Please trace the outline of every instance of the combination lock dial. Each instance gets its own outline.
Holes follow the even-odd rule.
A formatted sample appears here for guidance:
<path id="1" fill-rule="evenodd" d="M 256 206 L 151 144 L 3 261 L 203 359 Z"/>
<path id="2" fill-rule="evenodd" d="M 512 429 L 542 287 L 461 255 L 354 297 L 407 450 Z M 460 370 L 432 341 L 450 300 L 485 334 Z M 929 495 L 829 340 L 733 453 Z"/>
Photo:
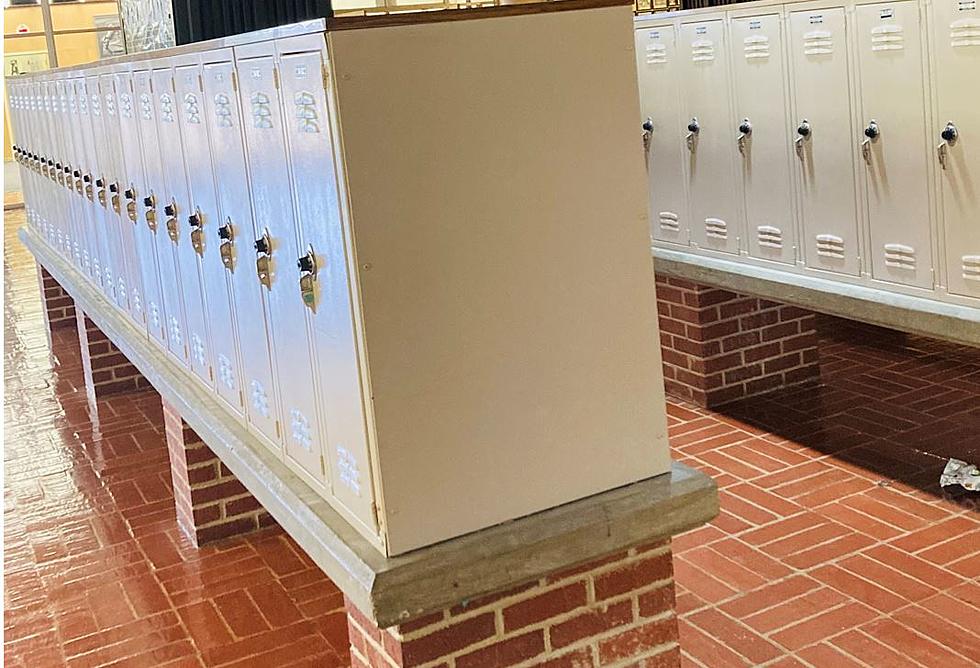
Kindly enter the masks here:
<path id="1" fill-rule="evenodd" d="M 165 215 L 172 217 L 176 215 L 176 205 L 172 203 L 165 205 L 164 210 Z"/>
<path id="2" fill-rule="evenodd" d="M 154 207 L 155 205 L 154 197 L 152 195 L 144 197 L 143 201 L 143 205 L 148 208 Z"/>
<path id="3" fill-rule="evenodd" d="M 219 227 L 217 231 L 220 239 L 224 241 L 231 241 L 233 234 L 233 230 L 231 224 L 226 224 Z"/>
<path id="4" fill-rule="evenodd" d="M 124 191 L 124 196 L 128 199 L 133 200 L 136 198 L 136 194 L 134 189 L 133 188 L 129 188 Z"/>
<path id="5" fill-rule="evenodd" d="M 798 135 L 802 137 L 808 137 L 811 133 L 811 129 L 810 124 L 805 120 L 798 126 L 797 131 Z"/>
<path id="6" fill-rule="evenodd" d="M 188 222 L 190 226 L 194 228 L 198 228 L 202 225 L 202 221 L 201 217 L 199 213 L 195 213 L 188 216 Z"/>
<path id="7" fill-rule="evenodd" d="M 266 253 L 266 254 L 270 252 L 270 248 L 268 239 L 264 236 L 254 241 L 254 246 L 255 250 L 259 253 Z"/>
<path id="8" fill-rule="evenodd" d="M 118 191 L 118 184 L 116 183 L 113 183 L 109 184 L 109 191 L 113 193 L 117 193 Z"/>

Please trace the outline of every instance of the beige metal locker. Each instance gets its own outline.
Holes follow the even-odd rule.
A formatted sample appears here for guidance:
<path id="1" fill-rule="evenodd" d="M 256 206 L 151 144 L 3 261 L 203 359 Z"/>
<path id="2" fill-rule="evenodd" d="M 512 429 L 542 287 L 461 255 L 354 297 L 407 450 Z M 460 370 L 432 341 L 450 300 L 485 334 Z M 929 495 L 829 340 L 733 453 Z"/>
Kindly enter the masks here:
<path id="1" fill-rule="evenodd" d="M 810 268 L 855 275 L 860 273 L 860 257 L 854 163 L 855 132 L 852 124 L 849 97 L 848 48 L 844 9 L 840 6 L 791 12 L 789 22 L 794 102 L 794 121 L 797 133 L 794 140 L 800 186 L 801 214 L 805 263 Z"/>
<path id="2" fill-rule="evenodd" d="M 207 54 L 203 72 L 205 121 L 208 125 L 220 217 L 213 243 L 220 244 L 217 250 L 227 273 L 234 304 L 238 349 L 241 361 L 240 384 L 247 423 L 275 450 L 279 450 L 278 422 L 279 418 L 278 401 L 270 354 L 271 345 L 268 328 L 268 308 L 266 291 L 256 276 L 253 243 L 260 235 L 255 231 L 243 141 L 242 116 L 235 87 L 235 71 L 232 51 L 225 50 Z"/>
<path id="3" fill-rule="evenodd" d="M 650 226 L 652 239 L 687 245 L 690 241 L 690 223 L 687 200 L 687 183 L 684 174 L 684 164 L 688 157 L 683 140 L 686 120 L 682 124 L 678 58 L 675 29 L 672 24 L 643 25 L 636 30 L 636 49 L 642 123 L 649 123 L 649 129 L 643 129 L 647 164 L 650 199 Z"/>
<path id="4" fill-rule="evenodd" d="M 980 298 L 980 222 L 977 215 L 980 210 L 980 97 L 978 93 L 978 78 L 980 74 L 980 14 L 975 0 L 935 0 L 931 5 L 932 42 L 934 51 L 934 83 L 938 115 L 930 131 L 942 186 L 942 205 L 947 283 L 949 292 L 957 295 Z"/>
<path id="5" fill-rule="evenodd" d="M 684 82 L 681 96 L 684 106 L 687 125 L 685 137 L 692 246 L 737 254 L 742 233 L 733 165 L 734 153 L 734 139 L 739 124 L 733 121 L 731 112 L 728 49 L 724 23 L 721 19 L 681 23 L 679 35 L 678 70 Z"/>
<path id="6" fill-rule="evenodd" d="M 301 294 L 296 263 L 307 249 L 300 249 L 296 225 L 296 214 L 292 199 L 283 123 L 293 115 L 285 116 L 280 105 L 279 75 L 273 43 L 263 43 L 236 49 L 239 88 L 255 218 L 258 229 L 252 256 L 248 261 L 266 291 L 269 307 L 271 337 L 278 391 L 281 435 L 286 456 L 315 486 L 326 484 L 325 460 L 321 448 L 324 441 L 318 416 L 313 354 L 308 309 Z M 255 409 L 270 402 L 265 388 L 253 387 L 251 400 Z"/>
<path id="7" fill-rule="evenodd" d="M 730 24 L 735 114 L 731 121 L 732 127 L 731 136 L 737 147 L 736 161 L 744 194 L 746 243 L 749 256 L 790 264 L 796 261 L 797 239 L 792 179 L 791 147 L 793 138 L 786 102 L 788 94 L 785 50 L 781 15 L 774 13 L 734 17 Z"/>
<path id="8" fill-rule="evenodd" d="M 927 143 L 926 113 L 927 101 L 918 3 L 912 0 L 861 5 L 856 8 L 856 41 L 860 70 L 857 103 L 864 126 L 856 128 L 854 142 L 859 142 L 866 185 L 867 215 L 871 244 L 869 251 L 872 276 L 877 279 L 925 288 L 933 287 L 933 271 L 931 226 L 932 192 L 929 165 L 933 155 Z"/>

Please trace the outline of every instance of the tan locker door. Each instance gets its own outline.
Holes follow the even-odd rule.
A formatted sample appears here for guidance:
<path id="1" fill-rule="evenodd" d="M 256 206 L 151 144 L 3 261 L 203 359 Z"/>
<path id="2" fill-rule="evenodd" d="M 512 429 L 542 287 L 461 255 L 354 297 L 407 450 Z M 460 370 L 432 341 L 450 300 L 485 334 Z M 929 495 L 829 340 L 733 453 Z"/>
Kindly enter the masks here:
<path id="1" fill-rule="evenodd" d="M 939 114 L 930 133 L 938 164 L 938 145 L 943 142 L 945 168 L 940 168 L 948 288 L 951 293 L 980 298 L 980 172 L 980 102 L 977 90 L 980 77 L 980 14 L 976 0 L 935 0 L 932 4 L 932 41 L 935 52 L 935 88 Z M 944 142 L 940 134 L 948 123 L 952 123 L 956 136 L 953 142 Z"/>
<path id="2" fill-rule="evenodd" d="M 360 369 L 354 326 L 348 255 L 349 236 L 342 213 L 336 161 L 341 153 L 335 150 L 335 106 L 328 103 L 324 82 L 328 75 L 320 50 L 281 55 L 280 65 L 286 134 L 288 142 L 302 249 L 309 249 L 316 262 L 316 270 L 309 310 L 313 320 L 318 386 L 323 424 L 323 448 L 333 494 L 355 517 L 373 532 L 378 530 L 373 510 L 374 494 L 371 463 Z M 279 44 L 280 49 L 289 48 L 288 42 Z"/>
<path id="3" fill-rule="evenodd" d="M 651 239 L 688 245 L 690 241 L 690 219 L 688 209 L 684 163 L 687 157 L 684 140 L 686 119 L 683 123 L 678 76 L 678 58 L 674 25 L 667 24 L 636 29 L 635 34 L 642 123 L 649 117 L 653 127 L 648 143 L 647 160 L 650 203 Z"/>
<path id="4" fill-rule="evenodd" d="M 811 131 L 803 140 L 797 134 L 797 172 L 800 176 L 801 194 L 801 214 L 805 263 L 811 268 L 853 275 L 860 273 L 859 229 L 854 174 L 854 131 L 849 104 L 849 85 L 845 12 L 841 7 L 791 12 L 790 17 L 790 37 L 795 103 L 794 124 L 800 127 L 805 119 Z"/>
<path id="5" fill-rule="evenodd" d="M 741 139 L 741 148 L 735 156 L 741 176 L 745 202 L 747 247 L 750 256 L 789 264 L 795 261 L 797 244 L 791 171 L 791 122 L 788 115 L 785 55 L 781 18 L 777 13 L 734 18 L 731 23 L 731 55 L 734 73 L 735 116 L 732 120 L 737 127 L 746 124 L 750 132 Z M 738 149 L 739 128 L 732 135 Z"/>
<path id="6" fill-rule="evenodd" d="M 859 96 L 863 125 L 855 128 L 854 141 L 861 144 L 862 164 L 866 179 L 867 204 L 871 243 L 870 256 L 873 278 L 925 288 L 932 288 L 934 279 L 931 228 L 931 188 L 928 161 L 932 159 L 931 147 L 927 144 L 925 83 L 918 3 L 913 0 L 857 6 L 855 39 L 859 56 L 860 76 Z"/>
<path id="7" fill-rule="evenodd" d="M 734 139 L 738 123 L 733 120 L 730 108 L 728 56 L 724 22 L 717 20 L 681 24 L 678 68 L 682 78 L 685 115 L 685 122 L 698 125 L 697 131 L 688 130 L 688 193 L 690 202 L 692 246 L 737 254 L 741 234 L 740 215 L 734 179 Z"/>
<path id="8" fill-rule="evenodd" d="M 300 468 L 313 481 L 325 483 L 325 463 L 321 455 L 322 437 L 318 420 L 313 356 L 308 309 L 304 304 L 300 290 L 297 262 L 300 255 L 291 192 L 283 126 L 284 119 L 278 93 L 278 73 L 274 56 L 269 45 L 269 54 L 237 60 L 238 78 L 243 117 L 248 164 L 251 171 L 254 213 L 260 237 L 267 228 L 271 249 L 268 255 L 270 288 L 266 295 L 269 305 L 273 350 L 281 408 L 283 438 L 287 460 Z M 254 253 L 246 262 L 255 271 L 257 259 Z M 261 401 L 258 396 L 252 396 L 253 404 Z"/>

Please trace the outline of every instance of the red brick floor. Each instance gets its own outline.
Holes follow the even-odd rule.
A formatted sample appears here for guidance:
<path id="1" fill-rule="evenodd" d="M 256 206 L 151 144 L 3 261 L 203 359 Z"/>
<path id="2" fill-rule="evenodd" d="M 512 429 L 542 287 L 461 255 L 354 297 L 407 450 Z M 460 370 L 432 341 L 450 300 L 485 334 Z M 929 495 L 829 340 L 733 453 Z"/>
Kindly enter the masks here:
<path id="1" fill-rule="evenodd" d="M 980 653 L 980 519 L 975 496 L 941 493 L 937 479 L 947 456 L 980 460 L 980 351 L 824 321 L 821 384 L 749 400 L 715 413 L 672 402 L 669 407 L 675 456 L 718 477 L 723 513 L 711 524 L 674 541 L 684 662 L 704 666 L 974 666 Z M 8 666 L 347 666 L 346 624 L 341 594 L 278 528 L 196 551 L 176 529 L 159 398 L 151 392 L 105 399 L 90 408 L 82 391 L 79 352 L 72 331 L 57 333 L 51 353 L 44 333 L 33 261 L 13 236 L 23 213 L 6 215 L 4 268 L 5 478 L 5 659 Z"/>

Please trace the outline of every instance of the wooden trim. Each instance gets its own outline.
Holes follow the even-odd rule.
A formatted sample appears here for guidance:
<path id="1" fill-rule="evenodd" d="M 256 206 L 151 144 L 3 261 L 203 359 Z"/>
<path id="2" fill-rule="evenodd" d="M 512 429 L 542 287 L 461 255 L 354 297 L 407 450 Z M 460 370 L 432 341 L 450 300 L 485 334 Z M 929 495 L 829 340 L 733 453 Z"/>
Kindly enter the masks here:
<path id="1" fill-rule="evenodd" d="M 409 11 L 387 14 L 354 16 L 348 15 L 326 19 L 327 31 L 335 31 L 457 21 L 527 15 L 612 7 L 617 6 L 633 6 L 633 0 L 558 0 L 546 1 L 534 0 L 530 2 L 520 1 L 513 4 L 468 8 L 464 7 L 427 11 Z"/>

